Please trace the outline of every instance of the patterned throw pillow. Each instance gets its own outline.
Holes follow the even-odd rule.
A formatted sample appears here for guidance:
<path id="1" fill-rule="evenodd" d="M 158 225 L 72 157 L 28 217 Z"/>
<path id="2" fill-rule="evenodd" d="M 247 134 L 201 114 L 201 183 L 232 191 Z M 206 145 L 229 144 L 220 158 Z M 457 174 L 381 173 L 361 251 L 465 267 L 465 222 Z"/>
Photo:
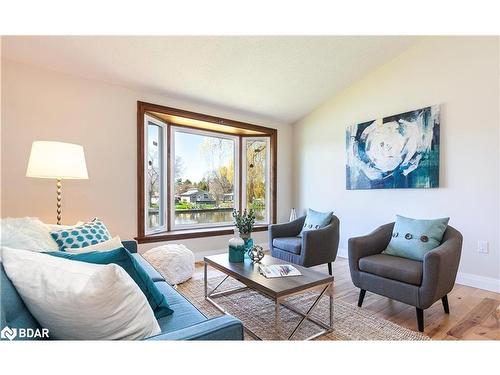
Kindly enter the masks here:
<path id="1" fill-rule="evenodd" d="M 308 209 L 307 215 L 302 229 L 298 236 L 298 237 L 302 237 L 303 233 L 307 231 L 320 229 L 330 224 L 334 212 L 320 212 L 310 209 Z"/>
<path id="2" fill-rule="evenodd" d="M 391 239 L 387 248 L 381 253 L 414 260 L 423 261 L 425 254 L 432 250 L 440 245 L 448 224 L 449 218 L 444 218 L 429 220 L 412 219 L 397 215 Z"/>
<path id="3" fill-rule="evenodd" d="M 81 248 L 100 243 L 108 240 L 112 237 L 102 221 L 96 218 L 90 222 L 67 229 L 51 232 L 51 235 L 58 245 L 60 251 L 65 251 L 66 248 Z"/>

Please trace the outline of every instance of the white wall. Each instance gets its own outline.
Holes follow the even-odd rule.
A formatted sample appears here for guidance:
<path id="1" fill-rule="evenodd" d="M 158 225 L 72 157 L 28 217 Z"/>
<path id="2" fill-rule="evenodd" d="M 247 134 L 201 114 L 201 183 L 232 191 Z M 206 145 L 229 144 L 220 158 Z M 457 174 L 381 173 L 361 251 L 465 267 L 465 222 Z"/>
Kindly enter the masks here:
<path id="1" fill-rule="evenodd" d="M 278 220 L 285 220 L 288 216 L 291 204 L 291 125 L 270 122 L 266 119 L 238 112 L 171 98 L 162 97 L 121 87 L 48 71 L 3 59 L 2 64 L 2 203 L 1 217 L 37 216 L 46 222 L 55 222 L 55 181 L 24 177 L 32 141 L 37 140 L 56 140 L 81 144 L 85 150 L 90 180 L 73 180 L 63 181 L 63 223 L 72 223 L 97 216 L 102 218 L 112 233 L 125 239 L 137 236 L 136 187 L 136 109 L 138 100 L 254 123 L 278 129 Z M 230 236 L 222 236 L 182 241 L 196 253 L 224 249 Z M 266 242 L 267 231 L 254 234 L 256 242 Z"/>
<path id="2" fill-rule="evenodd" d="M 499 248 L 500 246 L 500 35 L 498 38 L 498 88 L 499 92 L 498 99 L 498 120 L 497 124 L 498 128 L 498 138 L 499 160 L 497 168 L 498 172 L 498 204 L 499 222 L 497 230 Z M 500 291 L 500 274 L 497 281 L 497 291 Z M 498 263 L 500 263 L 500 254 L 498 258 Z M 500 248 L 499 251 L 500 253 Z M 500 264 L 499 267 L 500 269 Z"/>
<path id="3" fill-rule="evenodd" d="M 2 99 L 2 90 L 0 89 L 0 146 L 2 142 L 2 132 L 1 130 L 3 129 L 2 124 L 2 107 L 1 103 Z M 0 88 L 2 87 L 2 68 L 1 70 L 2 62 L 2 36 L 0 36 Z M 2 169 L 1 165 L 1 161 L 2 157 L 1 156 L 1 151 L 0 153 L 0 177 L 1 175 L 1 169 Z M 1 198 L 2 190 L 2 185 L 0 182 L 0 196 Z M 0 198 L 0 213 L 3 205 Z"/>
<path id="4" fill-rule="evenodd" d="M 382 224 L 393 220 L 396 214 L 420 218 L 451 217 L 450 223 L 464 234 L 464 243 L 460 269 L 462 282 L 498 290 L 500 258 L 499 245 L 499 95 L 499 43 L 496 37 L 442 37 L 426 39 L 332 98 L 294 125 L 294 194 L 297 207 L 303 210 L 308 207 L 320 210 L 333 210 L 341 220 L 341 248 L 345 251 L 349 237 L 365 234 Z M 441 122 L 441 168 L 439 189 L 377 190 L 349 191 L 345 190 L 345 126 L 427 106 L 442 103 Z M 478 254 L 477 240 L 488 240 L 490 247 L 490 254 Z"/>

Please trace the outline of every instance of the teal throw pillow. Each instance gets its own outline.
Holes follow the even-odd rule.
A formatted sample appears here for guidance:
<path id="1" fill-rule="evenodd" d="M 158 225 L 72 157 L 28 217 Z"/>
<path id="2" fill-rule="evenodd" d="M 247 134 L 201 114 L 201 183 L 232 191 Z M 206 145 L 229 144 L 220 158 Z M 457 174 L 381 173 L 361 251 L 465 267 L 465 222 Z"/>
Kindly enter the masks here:
<path id="1" fill-rule="evenodd" d="M 311 209 L 308 209 L 307 215 L 302 229 L 298 237 L 302 237 L 303 232 L 322 228 L 330 224 L 333 214 L 332 212 L 324 212 L 326 213 L 316 211 Z"/>
<path id="2" fill-rule="evenodd" d="M 173 310 L 171 310 L 165 297 L 158 289 L 146 272 L 128 250 L 122 247 L 114 250 L 103 252 L 99 252 L 95 251 L 86 253 L 72 254 L 65 252 L 48 252 L 47 254 L 54 256 L 71 260 L 97 264 L 115 264 L 123 268 L 130 276 L 143 292 L 157 319 L 173 314 Z"/>
<path id="3" fill-rule="evenodd" d="M 440 245 L 448 224 L 450 218 L 443 218 L 431 220 L 426 220 L 412 219 L 397 215 L 391 239 L 389 245 L 382 253 L 389 255 L 397 256 L 414 260 L 423 261 L 425 254 Z"/>
<path id="4" fill-rule="evenodd" d="M 81 248 L 85 247 L 109 240 L 111 236 L 103 222 L 100 219 L 96 218 L 90 222 L 67 229 L 57 231 L 53 231 L 50 233 L 52 237 L 58 245 L 60 251 L 65 251 L 66 248 Z"/>

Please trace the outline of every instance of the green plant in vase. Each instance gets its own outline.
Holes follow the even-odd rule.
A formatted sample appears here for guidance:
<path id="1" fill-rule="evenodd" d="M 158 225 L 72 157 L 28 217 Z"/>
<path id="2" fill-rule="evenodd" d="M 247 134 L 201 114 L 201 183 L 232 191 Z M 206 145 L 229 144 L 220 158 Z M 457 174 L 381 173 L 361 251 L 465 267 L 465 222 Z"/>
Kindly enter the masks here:
<path id="1" fill-rule="evenodd" d="M 234 223 L 239 232 L 239 236 L 244 240 L 245 246 L 245 258 L 249 258 L 248 253 L 253 247 L 253 240 L 251 236 L 252 231 L 255 224 L 255 213 L 253 209 L 248 210 L 244 209 L 243 211 L 233 210 L 232 214 L 234 221 Z"/>

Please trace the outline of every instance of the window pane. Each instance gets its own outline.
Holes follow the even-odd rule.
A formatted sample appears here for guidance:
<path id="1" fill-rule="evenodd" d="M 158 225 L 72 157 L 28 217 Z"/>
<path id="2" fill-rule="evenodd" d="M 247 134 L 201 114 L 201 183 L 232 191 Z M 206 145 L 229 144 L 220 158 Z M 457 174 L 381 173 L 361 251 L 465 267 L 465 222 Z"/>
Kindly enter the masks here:
<path id="1" fill-rule="evenodd" d="M 235 186 L 235 140 L 217 136 L 193 133 L 175 130 L 174 135 L 174 199 L 175 205 L 173 222 L 175 226 L 206 226 L 212 224 L 232 223 L 232 211 L 235 206 L 236 191 Z"/>
<path id="2" fill-rule="evenodd" d="M 163 187 L 163 162 L 162 164 L 163 154 L 162 136 L 163 128 L 150 122 L 147 127 L 147 162 L 146 187 L 147 230 L 153 231 L 164 226 L 164 210 Z"/>
<path id="3" fill-rule="evenodd" d="M 254 209 L 256 217 L 256 221 L 261 222 L 267 222 L 267 209 L 266 205 L 268 204 L 267 189 L 267 174 L 268 176 L 267 157 L 268 150 L 267 144 L 267 140 L 246 140 L 246 205 L 250 210 L 250 208 Z"/>

